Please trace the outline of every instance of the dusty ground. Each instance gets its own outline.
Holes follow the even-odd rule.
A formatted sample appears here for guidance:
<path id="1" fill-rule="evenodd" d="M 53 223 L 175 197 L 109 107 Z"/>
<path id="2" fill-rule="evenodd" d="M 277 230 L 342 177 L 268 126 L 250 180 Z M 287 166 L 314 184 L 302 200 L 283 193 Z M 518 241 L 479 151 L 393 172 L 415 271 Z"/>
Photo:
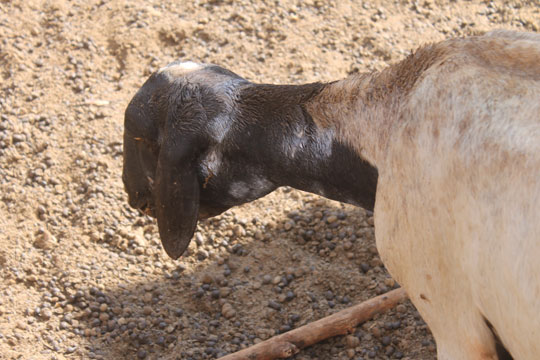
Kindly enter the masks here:
<path id="1" fill-rule="evenodd" d="M 147 1 L 5 1 L 0 1 L 0 359 L 136 359 L 212 359 L 324 316 L 395 287 L 375 250 L 371 213 L 289 189 L 281 189 L 267 197 L 201 224 L 189 255 L 174 263 L 161 250 L 154 220 L 141 217 L 127 206 L 121 180 L 123 111 L 132 95 L 152 71 L 178 58 L 217 63 L 257 82 L 297 83 L 338 79 L 352 72 L 379 69 L 404 57 L 411 49 L 428 42 L 500 28 L 540 31 L 540 11 L 537 1 L 324 1 L 316 0 L 259 2 L 245 0 Z M 334 339 L 304 350 L 294 359 L 435 359 L 435 346 L 429 331 L 411 304 L 407 303 L 359 327 L 352 336 Z"/>

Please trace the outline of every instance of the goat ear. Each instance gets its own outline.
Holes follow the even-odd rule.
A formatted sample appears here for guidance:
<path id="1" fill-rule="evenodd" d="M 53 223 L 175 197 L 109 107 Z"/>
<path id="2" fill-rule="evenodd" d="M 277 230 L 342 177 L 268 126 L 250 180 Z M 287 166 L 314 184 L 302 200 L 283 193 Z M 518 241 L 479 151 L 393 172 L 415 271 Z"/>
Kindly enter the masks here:
<path id="1" fill-rule="evenodd" d="M 154 192 L 155 196 L 156 214 L 161 240 L 165 251 L 171 258 L 176 259 L 182 255 L 188 246 L 196 228 L 199 208 L 200 189 L 196 169 L 197 158 L 203 146 L 202 141 L 193 130 L 188 134 L 178 133 L 174 123 L 166 124 L 165 138 L 160 149 L 156 171 Z M 196 117 L 205 116 L 203 112 L 199 112 Z M 196 120 L 190 116 L 190 120 Z"/>

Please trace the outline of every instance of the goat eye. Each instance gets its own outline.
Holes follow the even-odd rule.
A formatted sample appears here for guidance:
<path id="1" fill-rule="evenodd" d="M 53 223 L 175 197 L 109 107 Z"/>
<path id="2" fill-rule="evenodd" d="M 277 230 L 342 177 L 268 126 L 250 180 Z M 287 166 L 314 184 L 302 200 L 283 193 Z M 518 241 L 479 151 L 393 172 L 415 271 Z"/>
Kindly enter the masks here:
<path id="1" fill-rule="evenodd" d="M 133 138 L 137 143 L 138 144 L 144 145 L 145 147 L 149 148 L 150 151 L 156 154 L 159 153 L 159 148 L 155 142 L 147 140 L 146 138 L 138 137 L 133 137 Z"/>

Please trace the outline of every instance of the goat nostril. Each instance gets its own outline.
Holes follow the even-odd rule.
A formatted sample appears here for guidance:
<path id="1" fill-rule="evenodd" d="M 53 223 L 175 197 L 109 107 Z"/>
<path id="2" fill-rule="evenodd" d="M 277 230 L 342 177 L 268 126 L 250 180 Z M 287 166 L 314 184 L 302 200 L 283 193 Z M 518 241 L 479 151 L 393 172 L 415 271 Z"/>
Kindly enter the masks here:
<path id="1" fill-rule="evenodd" d="M 128 203 L 130 206 L 131 207 L 137 209 L 135 208 L 139 208 L 137 206 L 137 202 L 134 197 L 128 194 Z"/>
<path id="2" fill-rule="evenodd" d="M 145 197 L 140 197 L 138 192 L 134 194 L 136 195 L 130 194 L 128 194 L 128 203 L 131 207 L 140 211 L 142 211 L 150 207 L 149 200 Z"/>

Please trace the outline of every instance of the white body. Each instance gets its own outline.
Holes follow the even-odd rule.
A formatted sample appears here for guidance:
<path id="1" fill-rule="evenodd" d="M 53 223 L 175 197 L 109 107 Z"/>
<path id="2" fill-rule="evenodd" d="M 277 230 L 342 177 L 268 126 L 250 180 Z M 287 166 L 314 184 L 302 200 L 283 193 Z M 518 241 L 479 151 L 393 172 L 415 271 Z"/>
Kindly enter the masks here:
<path id="1" fill-rule="evenodd" d="M 431 65 L 424 70 L 398 68 L 381 73 L 378 81 L 373 78 L 346 79 L 325 90 L 311 109 L 317 122 L 325 127 L 336 127 L 342 140 L 356 147 L 358 152 L 380 170 L 375 209 L 375 232 L 378 249 L 387 269 L 405 289 L 434 334 L 440 360 L 464 360 L 497 359 L 493 334 L 485 322 L 490 322 L 504 345 L 516 360 L 540 360 L 540 35 L 499 31 L 480 37 L 447 41 L 423 50 L 411 61 L 411 66 Z"/>

